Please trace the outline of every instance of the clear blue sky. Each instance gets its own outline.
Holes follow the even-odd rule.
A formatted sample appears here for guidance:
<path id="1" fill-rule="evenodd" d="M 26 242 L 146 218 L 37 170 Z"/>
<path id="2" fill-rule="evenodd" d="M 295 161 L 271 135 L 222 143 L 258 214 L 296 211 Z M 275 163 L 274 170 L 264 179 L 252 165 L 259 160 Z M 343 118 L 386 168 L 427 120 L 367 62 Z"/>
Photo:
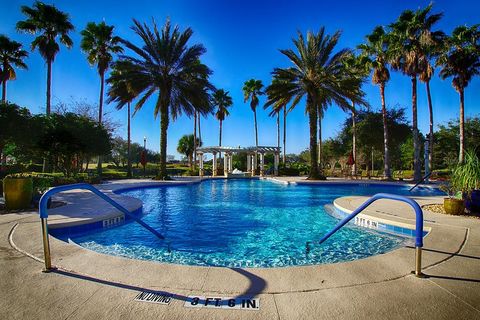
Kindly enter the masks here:
<path id="1" fill-rule="evenodd" d="M 268 84 L 271 78 L 270 73 L 274 67 L 288 66 L 289 62 L 277 49 L 290 48 L 297 31 L 318 30 L 323 24 L 329 33 L 339 30 L 343 31 L 339 46 L 352 48 L 363 41 L 365 36 L 378 24 L 386 25 L 395 20 L 403 9 L 414 9 L 428 5 L 429 0 L 393 1 L 288 1 L 284 0 L 270 1 L 184 1 L 117 1 L 49 1 L 45 3 L 54 4 L 61 10 L 69 13 L 76 30 L 72 35 L 74 46 L 70 51 L 62 47 L 53 66 L 53 102 L 85 99 L 93 104 L 98 101 L 99 79 L 95 68 L 90 67 L 79 47 L 81 31 L 87 22 L 104 20 L 109 24 L 113 24 L 117 35 L 135 41 L 135 36 L 130 29 L 133 18 L 150 23 L 152 16 L 161 25 L 167 17 L 183 28 L 189 25 L 194 31 L 193 42 L 203 43 L 207 50 L 203 60 L 214 72 L 212 81 L 218 88 L 229 90 L 234 102 L 230 116 L 224 123 L 223 145 L 254 145 L 253 116 L 248 104 L 244 103 L 241 89 L 245 80 L 256 78 Z M 27 61 L 29 71 L 18 71 L 16 80 L 8 83 L 8 100 L 29 108 L 34 113 L 45 112 L 46 67 L 38 52 L 32 52 Z M 439 0 L 434 2 L 434 12 L 444 12 L 444 17 L 437 26 L 449 34 L 456 25 L 480 23 L 480 2 L 473 0 Z M 451 86 L 450 80 L 442 81 L 436 76 L 431 84 L 436 124 L 458 117 L 458 95 Z M 149 149 L 159 150 L 159 121 L 153 118 L 153 99 L 135 116 L 132 123 L 132 136 L 134 141 L 142 143 L 145 135 Z M 20 5 L 31 5 L 33 1 L 8 0 L 0 2 L 0 32 L 22 43 L 29 49 L 33 36 L 16 33 L 15 26 L 17 21 L 23 19 L 20 9 Z M 287 118 L 287 152 L 300 152 L 308 146 L 308 125 L 303 106 L 299 106 Z M 387 84 L 386 97 L 388 107 L 405 106 L 410 119 L 411 94 L 410 80 L 398 73 L 392 73 L 392 80 Z M 276 122 L 260 107 L 258 111 L 259 131 L 259 144 L 264 145 L 276 145 Z M 177 155 L 176 146 L 179 137 L 193 131 L 193 120 L 183 117 L 170 125 L 168 136 L 168 153 Z M 346 115 L 335 106 L 331 106 L 324 118 L 323 133 L 325 138 L 333 136 L 337 133 Z M 480 113 L 480 82 L 477 77 L 466 90 L 466 116 Z M 205 145 L 218 145 L 218 122 L 212 117 L 202 120 L 202 137 Z M 418 84 L 419 127 L 423 133 L 428 132 L 428 115 L 424 84 Z M 378 88 L 368 83 L 364 88 L 370 103 L 374 109 L 379 109 L 380 101 Z M 113 111 L 113 117 L 124 125 L 117 133 L 126 137 L 126 110 L 114 111 L 113 106 L 106 106 L 106 111 Z"/>

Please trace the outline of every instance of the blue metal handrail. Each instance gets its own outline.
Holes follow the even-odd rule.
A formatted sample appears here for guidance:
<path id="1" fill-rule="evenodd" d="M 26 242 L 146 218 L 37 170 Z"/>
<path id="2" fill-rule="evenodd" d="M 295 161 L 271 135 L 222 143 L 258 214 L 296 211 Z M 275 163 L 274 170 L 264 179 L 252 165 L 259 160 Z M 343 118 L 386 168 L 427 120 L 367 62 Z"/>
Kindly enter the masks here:
<path id="1" fill-rule="evenodd" d="M 48 214 L 47 205 L 50 198 L 57 193 L 72 190 L 81 189 L 90 191 L 111 205 L 142 226 L 160 239 L 165 241 L 165 237 L 133 214 L 123 206 L 99 190 L 91 185 L 86 183 L 80 183 L 78 184 L 74 184 L 55 187 L 44 193 L 41 198 L 39 204 L 39 213 L 42 223 L 42 229 L 44 250 L 45 262 L 45 271 L 52 269 L 51 264 L 50 247 L 48 237 L 48 223 L 47 225 Z"/>
<path id="2" fill-rule="evenodd" d="M 421 270 L 421 249 L 423 246 L 423 212 L 421 208 L 418 203 L 414 200 L 410 198 L 398 195 L 392 194 L 380 193 L 373 196 L 366 201 L 360 206 L 350 214 L 339 222 L 333 229 L 324 236 L 321 239 L 318 243 L 321 244 L 324 242 L 340 229 L 357 215 L 364 210 L 370 205 L 374 202 L 381 199 L 385 199 L 399 201 L 404 202 L 408 204 L 414 209 L 416 216 L 415 246 L 416 248 L 416 262 L 415 273 L 418 277 L 422 275 Z"/>

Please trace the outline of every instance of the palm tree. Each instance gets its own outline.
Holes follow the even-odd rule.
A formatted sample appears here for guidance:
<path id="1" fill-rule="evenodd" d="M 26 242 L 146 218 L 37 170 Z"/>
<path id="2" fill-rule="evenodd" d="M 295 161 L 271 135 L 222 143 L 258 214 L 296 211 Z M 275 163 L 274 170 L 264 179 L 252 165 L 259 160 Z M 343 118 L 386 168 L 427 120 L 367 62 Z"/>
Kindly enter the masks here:
<path id="1" fill-rule="evenodd" d="M 263 90 L 262 92 L 263 85 L 261 80 L 250 79 L 244 83 L 243 89 L 244 97 L 244 101 L 246 102 L 250 99 L 250 106 L 254 114 L 255 141 L 256 148 L 258 148 L 258 131 L 257 124 L 256 109 L 259 103 L 258 95 L 259 96 L 264 94 Z"/>
<path id="2" fill-rule="evenodd" d="M 362 55 L 368 59 L 367 64 L 368 68 L 373 70 L 372 75 L 372 83 L 379 85 L 381 100 L 383 123 L 384 139 L 384 176 L 388 179 L 392 178 L 390 166 L 389 145 L 389 131 L 387 123 L 387 112 L 385 98 L 385 90 L 386 84 L 390 79 L 390 73 L 388 69 L 389 53 L 389 40 L 388 35 L 382 26 L 377 26 L 370 35 L 366 35 L 366 43 L 359 45 L 359 49 L 362 51 Z"/>
<path id="3" fill-rule="evenodd" d="M 81 33 L 82 37 L 81 44 L 80 43 L 81 48 L 87 55 L 87 59 L 91 66 L 96 64 L 98 73 L 100 77 L 100 89 L 99 108 L 98 121 L 100 125 L 102 124 L 103 108 L 104 84 L 105 73 L 113 59 L 112 54 L 122 53 L 123 49 L 119 44 L 121 40 L 118 36 L 113 36 L 113 32 L 114 26 L 110 26 L 103 22 L 97 24 L 93 22 L 89 22 Z M 97 169 L 100 176 L 102 172 L 102 157 L 99 155 Z"/>
<path id="4" fill-rule="evenodd" d="M 287 105 L 290 100 L 290 97 L 284 97 L 283 92 L 283 88 L 289 84 L 287 83 L 279 83 L 283 80 L 273 77 L 272 84 L 267 87 L 265 91 L 267 95 L 267 101 L 264 107 L 266 109 L 271 106 L 272 109 L 269 116 L 277 115 L 277 140 L 278 148 L 280 145 L 280 130 L 279 117 L 281 112 L 283 111 L 283 164 L 287 163 L 286 162 L 286 117 L 288 112 L 287 109 Z"/>
<path id="5" fill-rule="evenodd" d="M 24 63 L 24 59 L 28 56 L 28 52 L 22 49 L 22 44 L 15 41 L 11 40 L 6 36 L 0 34 L 0 80 L 2 84 L 2 102 L 6 103 L 6 93 L 7 81 L 16 79 L 16 73 L 14 67 L 23 69 L 27 69 L 27 65 Z"/>
<path id="6" fill-rule="evenodd" d="M 123 53 L 123 49 L 119 44 L 121 40 L 120 37 L 113 35 L 114 26 L 110 26 L 103 22 L 97 24 L 93 22 L 89 22 L 81 33 L 82 37 L 81 44 L 80 43 L 81 48 L 87 55 L 87 60 L 92 66 L 96 64 L 98 73 L 100 77 L 100 90 L 99 107 L 98 122 L 102 124 L 103 108 L 103 103 L 104 81 L 105 74 L 109 67 L 113 59 L 112 53 L 113 54 Z"/>
<path id="7" fill-rule="evenodd" d="M 116 102 L 116 109 L 121 110 L 126 104 L 127 108 L 127 178 L 132 178 L 131 147 L 131 104 L 137 94 L 131 90 L 132 86 L 129 82 L 129 78 L 125 77 L 129 74 L 129 69 L 134 67 L 126 61 L 120 61 L 115 62 L 112 66 L 112 71 L 109 78 L 106 81 L 110 86 L 107 92 L 108 96 L 107 103 Z"/>
<path id="8" fill-rule="evenodd" d="M 361 87 L 365 82 L 370 70 L 369 71 L 368 64 L 368 58 L 361 56 L 356 56 L 353 52 L 347 56 L 344 62 L 344 66 L 346 70 L 347 77 L 352 78 L 350 79 L 356 81 L 358 88 L 352 88 L 353 90 L 358 91 L 358 95 L 363 97 L 366 94 L 362 91 Z M 356 126 L 357 108 L 363 105 L 357 105 L 353 99 L 350 107 L 352 122 L 352 154 L 354 162 L 353 162 L 351 170 L 352 175 L 355 176 L 357 172 L 357 168 L 356 164 L 357 160 L 356 135 Z"/>
<path id="9" fill-rule="evenodd" d="M 390 25 L 392 30 L 391 35 L 392 39 L 391 43 L 392 63 L 392 67 L 397 70 L 401 70 L 403 74 L 407 75 L 411 78 L 412 86 L 412 121 L 413 133 L 414 155 L 414 181 L 420 181 L 422 177 L 421 170 L 421 164 L 420 145 L 417 116 L 417 78 L 427 66 L 426 60 L 428 60 L 426 49 L 426 45 L 433 42 L 433 38 L 436 32 L 431 31 L 433 25 L 441 19 L 442 14 L 430 14 L 432 4 L 423 9 L 414 12 L 410 10 L 405 10 L 400 16 L 397 21 Z"/>
<path id="10" fill-rule="evenodd" d="M 429 160 L 428 162 L 429 166 L 428 171 L 431 172 L 433 164 L 434 136 L 434 127 L 433 106 L 430 87 L 430 83 L 435 71 L 433 64 L 434 62 L 442 52 L 445 46 L 446 34 L 441 31 L 431 32 L 431 37 L 428 42 L 423 43 L 424 48 L 425 58 L 421 60 L 423 61 L 422 71 L 419 76 L 419 80 L 426 84 L 426 89 L 429 114 L 429 154 L 428 152 Z M 430 30 L 425 30 L 425 32 L 430 32 Z"/>
<path id="11" fill-rule="evenodd" d="M 288 68 L 275 68 L 272 75 L 280 81 L 270 84 L 270 89 L 279 94 L 278 98 L 287 101 L 291 101 L 290 109 L 295 108 L 302 99 L 306 96 L 306 112 L 309 118 L 310 136 L 310 159 L 311 165 L 309 179 L 326 178 L 319 173 L 317 157 L 317 129 L 319 110 L 325 110 L 329 104 L 334 103 L 346 110 L 351 107 L 349 101 L 354 101 L 358 103 L 366 103 L 355 89 L 358 85 L 356 80 L 346 76 L 346 70 L 343 66 L 343 62 L 346 56 L 350 51 L 346 49 L 333 53 L 341 34 L 337 31 L 333 36 L 325 34 L 325 30 L 322 26 L 318 33 L 308 32 L 306 41 L 302 34 L 298 33 L 298 39 L 293 40 L 297 52 L 291 49 L 279 51 L 292 61 L 293 66 Z"/>
<path id="12" fill-rule="evenodd" d="M 129 41 L 123 40 L 126 47 L 135 53 L 135 56 L 121 55 L 121 59 L 131 64 L 127 77 L 133 91 L 140 97 L 135 105 L 135 112 L 142 108 L 145 103 L 154 93 L 159 93 L 155 104 L 154 113 L 155 118 L 160 114 L 160 166 L 157 179 L 168 179 L 166 168 L 167 134 L 170 117 L 174 120 L 184 112 L 187 116 L 192 116 L 196 110 L 202 114 L 209 114 L 212 110 L 208 91 L 213 88 L 208 79 L 211 71 L 206 65 L 200 62 L 200 58 L 206 51 L 202 44 L 187 45 L 193 33 L 190 28 L 180 31 L 178 26 L 172 27 L 168 19 L 162 29 L 158 29 L 156 23 L 152 21 L 153 29 L 133 19 L 134 23 L 132 30 L 144 41 L 141 47 L 135 45 Z"/>
<path id="13" fill-rule="evenodd" d="M 464 92 L 473 77 L 480 74 L 480 32 L 477 25 L 471 27 L 463 26 L 458 27 L 453 31 L 452 36 L 447 39 L 447 47 L 444 53 L 440 55 L 437 63 L 441 68 L 440 75 L 442 79 L 452 78 L 452 85 L 459 94 L 460 98 L 459 137 L 460 141 L 459 158 L 459 163 L 463 162 L 465 157 L 464 126 Z"/>
<path id="14" fill-rule="evenodd" d="M 217 89 L 212 96 L 212 105 L 217 108 L 215 115 L 216 118 L 219 122 L 219 146 L 222 146 L 222 125 L 225 117 L 229 115 L 228 107 L 230 107 L 233 103 L 232 99 L 228 91 L 224 91 L 223 89 Z M 219 158 L 221 158 L 221 153 L 219 153 Z"/>
<path id="15" fill-rule="evenodd" d="M 192 161 L 194 149 L 195 145 L 201 146 L 202 142 L 198 139 L 195 140 L 195 138 L 193 134 L 189 134 L 191 135 L 186 135 L 182 136 L 178 142 L 177 149 L 177 150 L 180 154 L 184 154 L 188 159 L 189 167 L 192 168 Z"/>
<path id="16" fill-rule="evenodd" d="M 49 5 L 36 1 L 32 7 L 22 6 L 21 11 L 28 19 L 18 22 L 16 26 L 17 30 L 32 34 L 39 34 L 31 43 L 32 50 L 38 49 L 40 54 L 45 60 L 47 64 L 47 81 L 46 104 L 46 114 L 49 115 L 51 110 L 51 88 L 52 64 L 56 56 L 60 49 L 59 45 L 56 40 L 58 38 L 60 42 L 68 48 L 72 48 L 73 42 L 67 33 L 74 31 L 74 27 L 70 20 L 68 14 L 58 10 L 55 6 Z"/>

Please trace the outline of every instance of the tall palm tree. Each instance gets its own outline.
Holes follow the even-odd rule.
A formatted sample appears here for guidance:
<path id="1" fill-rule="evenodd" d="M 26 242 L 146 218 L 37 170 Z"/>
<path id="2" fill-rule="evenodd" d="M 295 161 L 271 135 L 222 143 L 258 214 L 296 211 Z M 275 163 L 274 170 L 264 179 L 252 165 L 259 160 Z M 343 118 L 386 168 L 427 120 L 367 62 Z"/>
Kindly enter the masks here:
<path id="1" fill-rule="evenodd" d="M 109 78 L 105 81 L 109 84 L 108 95 L 107 103 L 116 102 L 116 110 L 121 110 L 126 104 L 127 108 L 127 177 L 131 179 L 132 175 L 131 148 L 131 104 L 137 94 L 132 90 L 131 80 L 126 77 L 130 74 L 128 69 L 134 67 L 130 62 L 119 60 L 121 61 L 114 62 L 112 66 L 112 71 Z"/>
<path id="2" fill-rule="evenodd" d="M 81 33 L 82 37 L 81 44 L 80 43 L 81 48 L 87 55 L 87 60 L 92 66 L 97 64 L 97 70 L 100 77 L 100 90 L 99 107 L 98 122 L 102 124 L 103 108 L 103 102 L 104 82 L 105 74 L 109 67 L 113 59 L 113 54 L 118 54 L 123 52 L 123 49 L 120 45 L 121 38 L 113 35 L 114 26 L 110 26 L 103 22 L 97 24 L 93 22 L 89 22 Z"/>
<path id="3" fill-rule="evenodd" d="M 263 85 L 261 80 L 250 79 L 244 83 L 243 89 L 244 97 L 244 101 L 246 102 L 250 99 L 250 106 L 254 114 L 254 118 L 255 140 L 255 144 L 258 149 L 258 131 L 257 124 L 256 109 L 259 103 L 259 98 L 257 97 L 264 94 L 263 90 Z"/>
<path id="4" fill-rule="evenodd" d="M 357 56 L 353 52 L 347 56 L 344 62 L 344 66 L 346 69 L 346 76 L 352 79 L 352 80 L 356 80 L 357 88 L 351 88 L 356 91 L 358 95 L 364 97 L 365 93 L 363 92 L 361 87 L 365 83 L 369 73 L 368 62 L 368 58 L 361 56 Z M 356 135 L 356 127 L 357 107 L 368 106 L 366 105 L 357 105 L 354 100 L 352 100 L 350 109 L 352 121 L 352 153 L 354 162 L 353 162 L 351 170 L 352 175 L 355 176 L 357 172 L 357 168 L 356 164 L 357 160 Z"/>
<path id="5" fill-rule="evenodd" d="M 281 80 L 275 77 L 272 79 L 272 84 L 267 87 L 265 91 L 267 95 L 267 101 L 263 108 L 267 109 L 269 107 L 273 108 L 272 109 L 269 115 L 272 116 L 277 115 L 277 142 L 278 146 L 281 144 L 279 143 L 280 137 L 280 127 L 279 120 L 280 114 L 283 110 L 283 165 L 286 161 L 286 120 L 287 114 L 289 110 L 287 110 L 287 105 L 291 98 L 292 97 L 285 97 L 283 94 L 283 88 L 289 84 L 287 83 L 280 84 Z"/>
<path id="6" fill-rule="evenodd" d="M 2 84 L 2 102 L 6 102 L 6 95 L 7 81 L 16 79 L 16 73 L 14 67 L 22 69 L 27 69 L 27 65 L 25 64 L 24 59 L 28 56 L 28 52 L 22 49 L 22 44 L 18 42 L 11 40 L 6 36 L 0 34 L 0 81 Z"/>
<path id="7" fill-rule="evenodd" d="M 104 21 L 97 24 L 93 22 L 87 23 L 86 28 L 81 32 L 82 38 L 80 46 L 83 51 L 87 54 L 87 59 L 91 66 L 96 64 L 98 73 L 100 77 L 100 91 L 99 106 L 98 121 L 100 125 L 102 124 L 104 89 L 104 82 L 105 74 L 109 67 L 113 59 L 112 53 L 113 54 L 123 53 L 123 49 L 119 44 L 121 40 L 120 37 L 113 35 L 114 26 L 108 26 Z M 99 155 L 97 169 L 100 176 L 102 172 L 102 157 Z"/>
<path id="8" fill-rule="evenodd" d="M 222 125 L 225 117 L 229 115 L 228 109 L 233 103 L 231 96 L 230 97 L 229 92 L 222 89 L 218 89 L 213 93 L 212 98 L 212 102 L 211 102 L 214 107 L 217 107 L 217 111 L 215 113 L 216 118 L 219 122 L 219 146 L 222 146 Z M 221 158 L 221 153 L 219 153 L 219 158 Z"/>
<path id="9" fill-rule="evenodd" d="M 367 65 L 369 69 L 373 70 L 372 75 L 372 83 L 379 85 L 381 100 L 384 137 L 384 176 L 388 179 L 392 178 L 390 165 L 389 146 L 389 131 L 387 121 L 387 112 L 385 98 L 385 88 L 387 83 L 390 79 L 390 73 L 388 69 L 388 65 L 390 57 L 389 44 L 389 40 L 388 35 L 382 26 L 377 26 L 372 33 L 366 36 L 366 42 L 358 46 L 361 51 L 363 56 L 367 58 Z"/>
<path id="10" fill-rule="evenodd" d="M 206 51 L 202 44 L 187 45 L 194 31 L 188 28 L 181 32 L 178 26 L 172 27 L 168 19 L 162 28 L 158 29 L 154 20 L 152 28 L 133 19 L 134 23 L 132 29 L 140 38 L 143 42 L 140 47 L 128 41 L 123 41 L 126 47 L 135 53 L 135 56 L 121 55 L 121 59 L 133 65 L 127 70 L 133 92 L 138 93 L 139 98 L 135 105 L 135 112 L 142 108 L 145 103 L 154 93 L 159 93 L 154 109 L 155 118 L 160 114 L 160 166 L 157 178 L 162 179 L 168 178 L 166 170 L 167 134 L 170 117 L 174 120 L 184 112 L 187 116 L 192 116 L 196 110 L 202 114 L 209 114 L 212 110 L 209 92 L 213 87 L 208 79 L 211 71 L 206 65 L 200 62 L 200 58 Z"/>
<path id="11" fill-rule="evenodd" d="M 429 5 L 425 9 L 421 9 L 414 12 L 410 10 L 403 11 L 397 21 L 390 25 L 391 31 L 391 39 L 392 67 L 397 70 L 401 70 L 403 74 L 407 75 L 411 78 L 412 86 L 412 121 L 413 133 L 414 155 L 414 181 L 420 181 L 422 177 L 421 170 L 420 140 L 419 136 L 417 114 L 417 79 L 426 67 L 427 54 L 425 50 L 425 45 L 432 42 L 432 38 L 435 33 L 431 30 L 435 23 L 441 19 L 442 14 L 430 14 L 433 5 Z"/>
<path id="12" fill-rule="evenodd" d="M 351 107 L 349 101 L 366 103 L 355 89 L 358 81 L 346 76 L 343 61 L 350 51 L 346 49 L 333 53 L 340 37 L 340 32 L 336 32 L 332 36 L 325 34 L 325 30 L 322 26 L 318 33 L 307 32 L 306 40 L 302 34 L 298 32 L 298 39 L 293 40 L 297 52 L 291 49 L 279 51 L 292 61 L 293 66 L 288 68 L 275 68 L 272 75 L 280 81 L 270 84 L 271 90 L 277 92 L 280 98 L 291 102 L 290 110 L 294 108 L 306 97 L 306 112 L 309 118 L 310 136 L 310 157 L 311 165 L 309 179 L 325 178 L 319 173 L 317 158 L 317 129 L 319 110 L 325 110 L 330 104 L 334 103 L 343 108 L 347 109 Z"/>
<path id="13" fill-rule="evenodd" d="M 440 75 L 442 79 L 452 78 L 452 85 L 459 94 L 460 98 L 459 137 L 460 142 L 459 157 L 459 162 L 462 163 L 465 157 L 464 126 L 464 92 L 473 77 L 480 74 L 480 32 L 478 29 L 479 25 L 475 25 L 471 27 L 461 26 L 456 28 L 446 42 L 447 47 L 444 53 L 440 55 L 437 63 L 441 68 Z"/>
<path id="14" fill-rule="evenodd" d="M 435 71 L 433 64 L 435 59 L 440 55 L 446 44 L 444 44 L 446 36 L 443 31 L 432 31 L 431 28 L 432 19 L 440 19 L 444 14 L 437 14 L 435 18 L 431 18 L 436 15 L 430 16 L 427 14 L 421 14 L 417 13 L 417 15 L 420 19 L 419 24 L 421 25 L 423 42 L 421 41 L 424 56 L 421 60 L 421 68 L 422 70 L 419 76 L 419 80 L 425 84 L 429 114 L 429 160 L 428 162 L 429 166 L 428 171 L 431 172 L 433 163 L 434 137 L 434 127 L 433 106 L 430 87 L 430 83 Z M 431 10 L 431 5 L 422 11 Z"/>
<path id="15" fill-rule="evenodd" d="M 31 43 L 32 50 L 38 49 L 40 54 L 45 60 L 47 64 L 47 81 L 46 104 L 46 114 L 49 115 L 51 110 L 51 90 L 52 64 L 56 56 L 60 49 L 57 39 L 68 48 L 72 48 L 73 42 L 67 33 L 74 31 L 74 27 L 70 20 L 69 15 L 59 10 L 54 6 L 45 4 L 36 0 L 32 7 L 22 6 L 21 10 L 27 19 L 19 22 L 16 25 L 17 30 L 28 33 L 38 35 Z"/>

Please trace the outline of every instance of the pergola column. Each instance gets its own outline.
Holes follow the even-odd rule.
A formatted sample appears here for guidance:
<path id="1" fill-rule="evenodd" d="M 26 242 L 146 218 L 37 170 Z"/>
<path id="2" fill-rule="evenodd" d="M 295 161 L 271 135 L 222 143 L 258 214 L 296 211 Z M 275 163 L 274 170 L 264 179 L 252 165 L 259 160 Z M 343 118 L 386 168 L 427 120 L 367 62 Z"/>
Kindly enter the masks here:
<path id="1" fill-rule="evenodd" d="M 203 153 L 198 153 L 197 151 L 197 154 L 199 158 L 199 176 L 203 177 L 204 176 L 203 159 Z"/>
<path id="2" fill-rule="evenodd" d="M 251 154 L 247 153 L 247 172 L 250 173 L 251 171 Z"/>
<path id="3" fill-rule="evenodd" d="M 260 154 L 260 176 L 264 177 L 264 154 L 262 151 Z"/>
<path id="4" fill-rule="evenodd" d="M 217 157 L 216 152 L 213 152 L 212 169 L 212 176 L 217 176 Z"/>
<path id="5" fill-rule="evenodd" d="M 227 153 L 224 153 L 224 176 L 227 177 L 228 175 L 228 159 L 229 157 Z"/>
<path id="6" fill-rule="evenodd" d="M 233 169 L 233 154 L 229 154 L 228 168 L 228 172 L 231 173 L 232 173 Z"/>
<path id="7" fill-rule="evenodd" d="M 258 154 L 256 150 L 253 156 L 253 162 L 252 175 L 255 175 L 256 174 L 256 170 L 258 166 L 258 161 L 257 156 Z"/>
<path id="8" fill-rule="evenodd" d="M 279 161 L 279 153 L 277 152 L 275 152 L 274 157 L 274 175 L 277 176 L 279 175 L 279 169 L 278 171 Z"/>

